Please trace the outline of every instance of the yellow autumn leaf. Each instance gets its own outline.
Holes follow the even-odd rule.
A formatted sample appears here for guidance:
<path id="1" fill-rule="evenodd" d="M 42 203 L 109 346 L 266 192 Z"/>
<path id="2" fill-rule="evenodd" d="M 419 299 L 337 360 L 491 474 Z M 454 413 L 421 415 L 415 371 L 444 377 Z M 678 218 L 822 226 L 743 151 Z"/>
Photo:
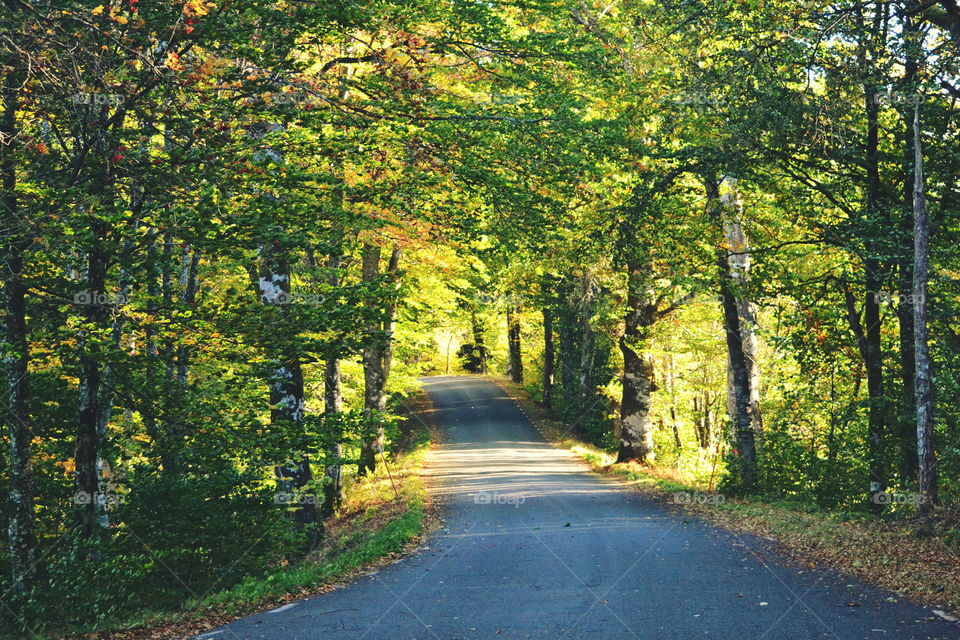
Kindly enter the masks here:
<path id="1" fill-rule="evenodd" d="M 98 15 L 102 14 L 105 8 L 104 5 L 99 5 L 91 11 L 92 15 Z"/>
<path id="2" fill-rule="evenodd" d="M 201 17 L 206 15 L 210 12 L 210 7 L 216 7 L 211 3 L 205 3 L 204 0 L 187 0 L 184 4 L 182 10 L 184 14 Z"/>
<path id="3" fill-rule="evenodd" d="M 173 70 L 177 70 L 178 71 L 183 69 L 183 64 L 177 54 L 173 52 L 168 52 L 166 58 L 165 62 L 165 66 Z"/>

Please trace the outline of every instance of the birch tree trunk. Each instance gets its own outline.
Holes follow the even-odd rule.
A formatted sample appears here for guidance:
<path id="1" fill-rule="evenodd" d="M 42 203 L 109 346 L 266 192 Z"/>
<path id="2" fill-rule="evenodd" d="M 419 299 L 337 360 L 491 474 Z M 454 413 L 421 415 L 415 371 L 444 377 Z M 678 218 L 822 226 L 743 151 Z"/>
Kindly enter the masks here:
<path id="1" fill-rule="evenodd" d="M 326 454 L 327 460 L 334 460 L 325 466 L 326 483 L 324 487 L 324 498 L 321 516 L 325 518 L 332 516 L 342 504 L 343 498 L 342 465 L 340 461 L 343 455 L 343 434 L 339 430 L 332 435 L 334 442 Z M 343 410 L 342 402 L 340 361 L 338 357 L 332 356 L 325 359 L 324 384 L 324 410 L 328 423 L 340 424 L 336 416 Z M 332 287 L 340 287 L 340 276 L 341 256 L 337 253 L 333 253 L 328 257 L 327 266 L 329 270 L 328 283 Z"/>
<path id="2" fill-rule="evenodd" d="M 580 358 L 578 374 L 578 395 L 582 408 L 586 408 L 591 401 L 593 395 L 592 380 L 593 366 L 595 354 L 595 338 L 591 322 L 592 318 L 594 286 L 592 274 L 588 271 L 581 277 L 580 318 Z"/>
<path id="3" fill-rule="evenodd" d="M 756 453 L 755 434 L 751 417 L 751 402 L 749 368 L 744 351 L 740 321 L 740 312 L 734 294 L 734 282 L 731 274 L 728 248 L 717 246 L 716 259 L 728 356 L 733 380 L 734 412 L 732 416 L 734 441 L 737 448 L 737 462 L 741 483 L 748 489 L 754 485 L 756 473 Z M 717 229 L 723 232 L 723 217 L 719 186 L 714 176 L 704 176 L 704 183 L 708 200 L 709 216 Z"/>
<path id="4" fill-rule="evenodd" d="M 915 107 L 913 126 L 915 161 L 914 166 L 914 278 L 913 282 L 914 334 L 916 365 L 916 415 L 918 454 L 920 513 L 926 515 L 932 510 L 937 500 L 937 474 L 935 453 L 931 372 L 928 337 L 926 302 L 928 290 L 929 264 L 929 222 L 926 208 L 919 120 L 919 102 Z"/>
<path id="5" fill-rule="evenodd" d="M 35 583 L 35 562 L 36 558 L 34 488 L 31 445 L 33 437 L 29 408 L 29 379 L 28 366 L 30 354 L 27 325 L 26 288 L 22 282 L 23 255 L 31 241 L 18 209 L 19 205 L 16 193 L 16 159 L 18 91 L 21 78 L 20 73 L 12 73 L 9 79 L 10 84 L 3 94 L 3 115 L 0 124 L 0 179 L 3 187 L 1 219 L 5 246 L 2 264 L 3 296 L 3 339 L 8 345 L 1 353 L 6 376 L 4 387 L 7 407 L 4 418 L 9 444 L 10 463 L 9 478 L 10 519 L 8 529 L 8 540 L 12 590 L 23 593 Z"/>
<path id="6" fill-rule="evenodd" d="M 723 179 L 728 185 L 727 191 L 721 195 L 724 231 L 729 251 L 729 264 L 732 281 L 736 285 L 735 298 L 740 320 L 741 339 L 746 360 L 751 410 L 751 424 L 758 437 L 762 430 L 762 423 L 760 401 L 760 377 L 758 361 L 758 342 L 756 332 L 756 306 L 745 293 L 745 286 L 748 282 L 752 264 L 749 241 L 742 227 L 743 213 L 743 204 L 735 179 L 727 177 Z M 731 416 L 736 413 L 735 402 L 733 368 L 728 359 L 728 412 Z"/>
<path id="7" fill-rule="evenodd" d="M 102 436 L 100 425 L 103 374 L 100 357 L 101 348 L 96 339 L 81 330 L 78 340 L 80 351 L 79 391 L 74 456 L 76 470 L 74 500 L 76 509 L 75 522 L 81 535 L 91 538 L 99 527 L 106 525 L 105 514 L 105 497 L 101 493 L 100 479 Z M 83 305 L 83 313 L 86 326 L 101 327 L 104 321 L 104 305 L 98 302 L 98 296 L 105 291 L 107 259 L 103 250 L 97 245 L 88 253 L 85 283 L 87 299 Z M 91 220 L 95 244 L 100 242 L 105 232 L 101 221 Z"/>
<path id="8" fill-rule="evenodd" d="M 271 422 L 284 425 L 288 432 L 297 436 L 303 435 L 305 414 L 305 391 L 299 351 L 291 336 L 283 335 L 282 331 L 287 322 L 281 322 L 277 339 L 271 346 L 272 367 L 267 378 L 271 408 Z M 313 493 L 301 492 L 314 480 L 310 459 L 311 451 L 295 451 L 290 461 L 274 467 L 279 492 L 293 490 L 300 498 L 293 512 L 293 518 L 307 538 L 307 550 L 313 549 L 324 536 L 324 527 L 317 498 Z M 257 271 L 257 290 L 260 301 L 266 305 L 279 305 L 281 320 L 287 317 L 292 290 L 289 259 L 285 248 L 276 240 L 282 229 L 275 227 L 264 234 L 259 243 L 259 263 Z M 282 125 L 270 123 L 263 129 L 257 127 L 249 132 L 255 140 L 283 129 Z M 283 162 L 282 152 L 270 147 L 257 152 L 260 157 L 268 157 L 278 164 Z M 274 202 L 278 204 L 273 196 L 262 195 Z"/>
<path id="9" fill-rule="evenodd" d="M 899 350 L 901 386 L 901 410 L 897 420 L 898 430 L 900 486 L 904 489 L 914 488 L 918 473 L 915 385 L 916 358 L 915 349 L 914 307 L 905 293 L 914 289 L 913 246 L 904 246 L 898 258 L 899 265 L 897 315 L 899 327 Z M 915 158 L 913 120 L 908 108 L 904 108 L 901 114 L 904 120 L 903 181 L 903 205 L 900 228 L 904 238 L 910 238 L 914 232 L 914 196 Z M 920 33 L 911 17 L 904 17 L 905 55 L 903 85 L 906 90 L 915 91 L 918 65 L 914 49 Z"/>
<path id="10" fill-rule="evenodd" d="M 285 344 L 274 355 L 273 367 L 267 380 L 271 407 L 271 422 L 285 426 L 293 435 L 302 433 L 305 414 L 305 399 L 302 369 L 296 349 Z M 262 303 L 282 305 L 281 314 L 286 312 L 285 305 L 290 301 L 291 287 L 289 266 L 281 249 L 276 248 L 272 242 L 263 242 L 260 248 L 260 263 L 258 285 L 258 292 Z M 309 485 L 313 478 L 309 451 L 298 451 L 290 461 L 274 468 L 279 491 L 291 490 L 298 492 Z M 308 548 L 314 548 L 323 535 L 323 525 L 319 507 L 314 495 L 303 495 L 293 512 L 294 519 L 308 537 Z"/>

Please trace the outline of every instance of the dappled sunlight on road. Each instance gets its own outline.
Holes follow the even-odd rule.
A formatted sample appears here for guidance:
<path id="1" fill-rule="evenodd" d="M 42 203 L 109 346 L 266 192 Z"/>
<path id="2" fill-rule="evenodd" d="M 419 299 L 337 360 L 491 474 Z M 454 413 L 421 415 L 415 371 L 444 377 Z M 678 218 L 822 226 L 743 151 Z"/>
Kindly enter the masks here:
<path id="1" fill-rule="evenodd" d="M 527 498 L 550 495 L 589 493 L 596 496 L 598 490 L 596 486 L 584 487 L 582 481 L 584 466 L 570 454 L 542 443 L 502 441 L 484 444 L 459 443 L 455 445 L 442 445 L 431 453 L 424 473 L 434 495 L 468 497 L 479 491 L 520 492 Z M 612 492 L 622 491 L 621 487 L 611 484 L 608 490 Z"/>

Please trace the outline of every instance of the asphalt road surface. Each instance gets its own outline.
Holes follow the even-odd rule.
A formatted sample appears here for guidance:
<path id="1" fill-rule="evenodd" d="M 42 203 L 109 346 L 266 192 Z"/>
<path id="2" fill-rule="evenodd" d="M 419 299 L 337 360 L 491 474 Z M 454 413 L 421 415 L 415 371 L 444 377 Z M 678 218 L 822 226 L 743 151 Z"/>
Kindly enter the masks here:
<path id="1" fill-rule="evenodd" d="M 516 405 L 496 384 L 480 378 L 445 376 L 427 380 L 447 440 L 427 460 L 428 487 L 444 500 L 444 525 L 417 553 L 332 593 L 301 600 L 206 633 L 200 638 L 304 640 L 451 640 L 455 639 L 752 640 L 859 640 L 960 639 L 960 625 L 936 617 L 931 610 L 902 601 L 847 576 L 787 566 L 763 541 L 721 530 L 675 512 L 588 471 L 570 454 L 547 444 Z"/>

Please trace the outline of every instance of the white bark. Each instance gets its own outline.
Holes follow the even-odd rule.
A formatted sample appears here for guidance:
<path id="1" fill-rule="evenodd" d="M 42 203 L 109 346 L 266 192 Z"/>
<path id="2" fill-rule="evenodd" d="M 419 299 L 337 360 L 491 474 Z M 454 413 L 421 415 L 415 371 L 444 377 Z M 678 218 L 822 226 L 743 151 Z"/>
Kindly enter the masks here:
<path id="1" fill-rule="evenodd" d="M 915 109 L 913 126 L 915 155 L 914 174 L 914 272 L 913 289 L 915 360 L 916 365 L 915 386 L 917 436 L 919 471 L 920 511 L 925 514 L 931 510 L 937 499 L 937 485 L 936 460 L 933 441 L 934 433 L 932 389 L 926 306 L 929 270 L 929 222 L 925 199 L 925 188 L 919 122 L 919 103 Z"/>
<path id="2" fill-rule="evenodd" d="M 743 202 L 735 178 L 725 177 L 724 182 L 726 189 L 721 195 L 724 231 L 728 247 L 731 278 L 742 289 L 749 280 L 752 263 L 749 240 L 742 226 L 743 214 Z M 736 300 L 741 322 L 740 324 L 744 355 L 748 365 L 749 393 L 751 409 L 751 420 L 753 429 L 759 433 L 762 429 L 760 406 L 760 376 L 758 360 L 758 346 L 756 312 L 756 305 L 748 298 L 741 294 Z M 735 399 L 732 369 L 728 362 L 728 383 L 727 406 L 729 415 L 735 414 Z"/>

